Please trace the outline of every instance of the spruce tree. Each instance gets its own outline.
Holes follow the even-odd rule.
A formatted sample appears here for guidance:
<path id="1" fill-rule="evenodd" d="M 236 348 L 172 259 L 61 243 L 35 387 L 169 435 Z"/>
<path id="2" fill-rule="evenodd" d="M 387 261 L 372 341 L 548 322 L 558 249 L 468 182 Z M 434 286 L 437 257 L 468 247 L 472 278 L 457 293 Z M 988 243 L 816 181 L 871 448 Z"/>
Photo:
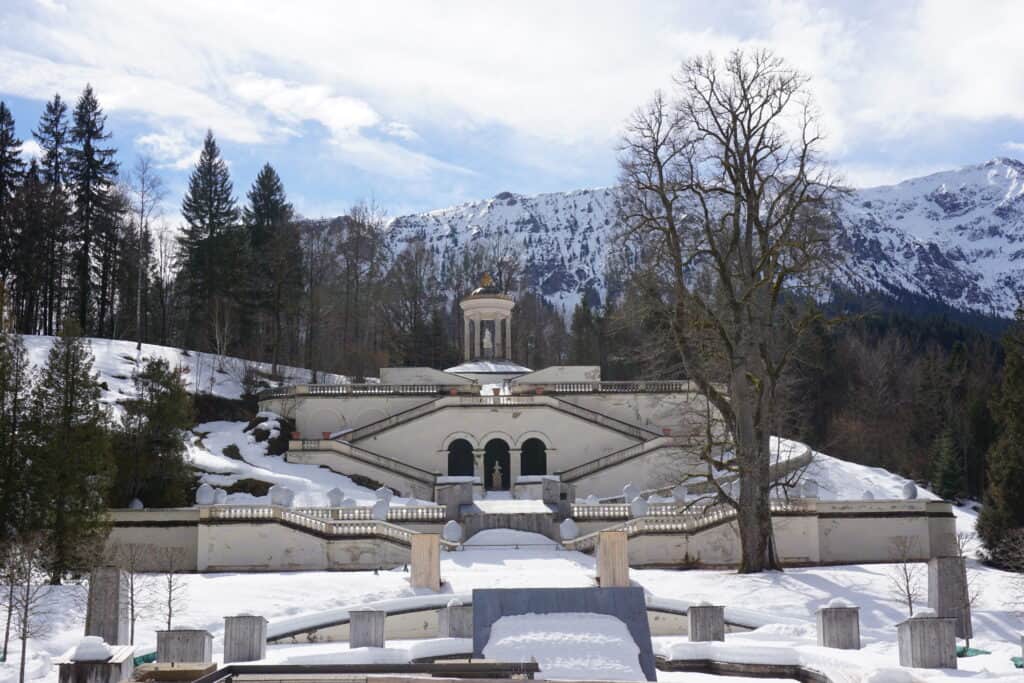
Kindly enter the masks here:
<path id="1" fill-rule="evenodd" d="M 600 337 L 598 323 L 590 307 L 581 302 L 574 309 L 570 327 L 572 341 L 570 362 L 582 365 L 600 364 Z"/>
<path id="2" fill-rule="evenodd" d="M 125 507 L 134 499 L 140 499 L 148 508 L 188 505 L 193 482 L 190 468 L 184 458 L 185 450 L 183 435 L 193 424 L 192 402 L 179 369 L 171 368 L 165 359 L 150 359 L 134 376 L 135 397 L 124 402 L 125 415 L 115 437 L 116 466 L 116 481 L 111 490 L 111 504 L 115 507 Z"/>
<path id="3" fill-rule="evenodd" d="M 933 451 L 934 456 L 933 491 L 945 500 L 954 500 L 963 492 L 964 484 L 963 468 L 955 436 L 952 428 L 946 428 L 937 439 Z"/>
<path id="4" fill-rule="evenodd" d="M 48 211 L 48 190 L 42 178 L 37 161 L 33 159 L 18 190 L 15 205 L 16 220 L 19 226 L 19 234 L 10 252 L 11 262 L 11 289 L 8 295 L 9 314 L 14 321 L 17 331 L 32 334 L 40 333 L 41 297 L 47 285 L 44 279 L 45 269 L 39 268 L 38 259 L 45 255 Z"/>
<path id="5" fill-rule="evenodd" d="M 93 357 L 87 340 L 81 336 L 74 320 L 64 322 L 63 334 L 55 339 L 33 394 L 32 418 L 34 439 L 34 464 L 46 477 L 42 487 L 48 554 L 48 568 L 51 583 L 58 584 L 67 572 L 88 567 L 106 535 L 105 516 L 112 463 L 107 413 L 101 401 L 101 388 L 93 369 Z"/>
<path id="6" fill-rule="evenodd" d="M 241 273 L 243 241 L 238 230 L 239 213 L 227 164 L 222 157 L 212 132 L 208 130 L 200 157 L 189 179 L 187 191 L 182 203 L 182 213 L 185 223 L 179 240 L 182 262 L 181 275 L 184 281 L 187 311 L 186 347 L 206 349 L 203 323 L 209 321 L 216 326 L 229 324 L 229 320 L 213 320 L 214 316 L 229 316 L 233 311 Z"/>
<path id="7" fill-rule="evenodd" d="M 999 396 L 993 405 L 993 411 L 1000 429 L 1000 435 L 987 454 L 989 478 L 984 503 L 977 525 L 977 531 L 990 558 L 997 563 L 1006 563 L 1006 542 L 1013 532 L 1019 533 L 1024 525 L 1024 414 L 1024 308 L 1017 312 L 1016 323 L 1003 339 L 1006 360 Z"/>
<path id="8" fill-rule="evenodd" d="M 294 221 L 294 210 L 287 197 L 279 176 L 270 164 L 264 164 L 247 195 L 248 203 L 243 212 L 243 221 L 247 231 L 249 262 L 246 270 L 249 282 L 243 328 L 243 338 L 251 340 L 250 355 L 265 361 L 268 351 L 275 375 L 282 355 L 283 334 L 286 318 L 292 317 L 301 296 L 301 273 L 302 255 L 298 231 Z"/>
<path id="9" fill-rule="evenodd" d="M 5 280 L 12 266 L 11 251 L 16 241 L 16 230 L 13 207 L 15 192 L 22 179 L 24 165 L 20 155 L 22 142 L 15 134 L 15 123 L 10 110 L 4 102 L 0 100 L 0 280 Z"/>
<path id="10" fill-rule="evenodd" d="M 28 421 L 32 384 L 34 380 L 34 374 L 23 341 L 19 335 L 3 332 L 0 336 L 0 546 L 5 547 L 20 533 L 32 530 L 37 521 L 32 509 L 36 498 L 33 494 L 32 465 L 24 431 Z"/>
<path id="11" fill-rule="evenodd" d="M 93 330 L 92 322 L 93 288 L 92 283 L 94 251 L 104 226 L 109 224 L 113 208 L 111 197 L 117 175 L 116 150 L 104 144 L 111 136 L 105 129 L 106 118 L 90 85 L 87 85 L 77 103 L 73 115 L 69 153 L 69 179 L 73 188 L 75 245 L 77 265 L 76 269 L 77 319 L 81 330 L 87 333 Z"/>
<path id="12" fill-rule="evenodd" d="M 48 335 L 54 334 L 64 314 L 66 281 L 68 270 L 68 252 L 70 201 L 67 191 L 68 173 L 68 139 L 67 106 L 58 93 L 48 103 L 33 134 L 43 153 L 40 161 L 43 179 L 48 189 L 47 214 L 42 253 L 43 289 L 40 295 L 43 323 L 42 331 Z"/>

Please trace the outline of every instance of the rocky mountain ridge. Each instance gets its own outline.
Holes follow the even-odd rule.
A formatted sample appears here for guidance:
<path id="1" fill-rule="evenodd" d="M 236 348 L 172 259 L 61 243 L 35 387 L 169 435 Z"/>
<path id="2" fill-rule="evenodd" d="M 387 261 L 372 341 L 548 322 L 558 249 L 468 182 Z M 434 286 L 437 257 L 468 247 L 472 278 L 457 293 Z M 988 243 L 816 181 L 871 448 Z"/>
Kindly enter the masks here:
<path id="1" fill-rule="evenodd" d="M 837 241 L 844 265 L 835 272 L 834 284 L 847 290 L 895 295 L 909 294 L 938 302 L 959 310 L 1003 318 L 1012 317 L 1024 279 L 1024 162 L 999 157 L 988 162 L 910 179 L 894 185 L 855 190 L 841 201 L 836 217 L 839 230 Z M 606 292 L 605 265 L 617 235 L 615 188 L 598 188 L 527 196 L 504 192 L 491 198 L 391 220 L 388 230 L 392 246 L 398 249 L 415 240 L 424 240 L 442 264 L 473 240 L 505 239 L 522 250 L 527 285 L 568 312 L 585 296 L 589 301 L 602 300 Z"/>

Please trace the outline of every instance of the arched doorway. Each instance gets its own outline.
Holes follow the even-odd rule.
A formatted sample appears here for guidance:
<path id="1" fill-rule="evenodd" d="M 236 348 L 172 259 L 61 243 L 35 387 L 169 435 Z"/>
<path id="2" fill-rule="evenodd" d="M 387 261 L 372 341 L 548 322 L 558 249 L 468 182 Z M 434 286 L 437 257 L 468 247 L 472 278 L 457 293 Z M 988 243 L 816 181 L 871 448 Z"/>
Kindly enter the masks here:
<path id="1" fill-rule="evenodd" d="M 473 476 L 474 472 L 473 446 L 466 439 L 456 439 L 449 444 L 448 449 L 448 476 Z"/>
<path id="2" fill-rule="evenodd" d="M 488 490 L 510 490 L 510 458 L 509 445 L 503 439 L 492 439 L 485 445 L 484 464 L 484 487 Z"/>
<path id="3" fill-rule="evenodd" d="M 525 476 L 530 475 L 543 475 L 547 474 L 546 454 L 546 445 L 540 439 L 534 438 L 529 438 L 522 444 L 521 453 L 521 474 Z"/>

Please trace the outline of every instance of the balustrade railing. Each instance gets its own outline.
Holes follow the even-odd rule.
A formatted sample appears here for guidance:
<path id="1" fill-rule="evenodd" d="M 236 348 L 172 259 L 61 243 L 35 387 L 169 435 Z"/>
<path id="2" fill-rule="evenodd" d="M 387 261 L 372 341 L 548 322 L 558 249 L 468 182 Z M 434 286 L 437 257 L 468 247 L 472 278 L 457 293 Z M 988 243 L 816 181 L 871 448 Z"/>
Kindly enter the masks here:
<path id="1" fill-rule="evenodd" d="M 479 386 L 462 384 L 456 385 L 422 384 L 345 383 L 347 384 L 321 384 L 293 385 L 265 390 L 259 394 L 259 400 L 265 400 L 298 396 L 339 396 L 362 395 L 366 396 L 385 395 L 431 395 L 450 394 L 453 390 L 459 393 L 468 392 L 479 392 Z"/>
<path id="2" fill-rule="evenodd" d="M 620 524 L 609 527 L 605 530 L 625 531 L 628 538 L 643 534 L 694 534 L 711 527 L 731 521 L 736 518 L 736 511 L 731 507 L 723 505 L 710 506 L 699 510 L 683 511 L 676 504 L 652 504 L 648 515 L 627 520 Z M 772 513 L 780 513 L 809 512 L 813 511 L 813 503 L 797 499 L 771 501 L 770 508 Z M 563 542 L 566 548 L 583 552 L 591 552 L 596 548 L 600 532 L 594 532 Z M 622 507 L 629 509 L 625 504 L 604 504 L 590 505 L 582 504 L 573 506 L 573 519 L 599 519 L 595 516 L 588 517 L 584 508 L 603 508 L 618 513 Z M 674 513 L 665 514 L 665 507 L 675 508 Z M 576 517 L 577 508 L 582 516 Z"/>
<path id="3" fill-rule="evenodd" d="M 513 382 L 511 388 L 512 392 L 518 394 L 535 392 L 572 394 L 579 393 L 681 393 L 694 392 L 698 390 L 694 383 L 686 380 L 654 380 L 650 381 L 605 381 L 583 382 L 523 383 Z"/>
<path id="4" fill-rule="evenodd" d="M 238 522 L 274 521 L 298 527 L 329 538 L 372 537 L 386 538 L 406 545 L 411 544 L 411 538 L 414 532 L 381 520 L 339 519 L 324 517 L 321 513 L 311 514 L 312 508 L 289 509 L 276 506 L 214 506 L 209 509 L 211 519 Z"/>
<path id="5" fill-rule="evenodd" d="M 447 509 L 443 506 L 428 505 L 430 506 L 394 506 L 389 508 L 387 518 L 388 522 L 418 522 L 431 523 L 435 522 L 444 523 Z M 363 521 L 372 519 L 372 507 L 356 506 L 354 507 L 336 507 L 294 508 L 294 512 L 320 519 L 347 521 Z"/>
<path id="6" fill-rule="evenodd" d="M 435 481 L 435 474 L 423 469 L 358 447 L 347 442 L 328 439 L 300 439 L 298 448 L 290 447 L 291 450 L 308 451 L 335 451 L 381 468 L 420 482 L 433 486 Z"/>

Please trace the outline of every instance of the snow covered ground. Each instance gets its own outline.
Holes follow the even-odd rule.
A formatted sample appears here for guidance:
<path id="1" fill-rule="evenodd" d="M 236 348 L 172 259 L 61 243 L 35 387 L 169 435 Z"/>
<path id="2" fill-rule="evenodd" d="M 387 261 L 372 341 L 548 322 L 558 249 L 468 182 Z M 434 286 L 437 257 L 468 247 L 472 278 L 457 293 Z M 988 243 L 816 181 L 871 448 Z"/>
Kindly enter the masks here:
<path id="1" fill-rule="evenodd" d="M 101 382 L 106 384 L 101 400 L 115 408 L 118 401 L 134 396 L 132 372 L 150 358 L 163 358 L 173 367 L 182 367 L 189 392 L 208 393 L 224 398 L 239 399 L 243 391 L 242 382 L 246 367 L 252 367 L 271 385 L 307 382 L 311 378 L 308 370 L 287 366 L 278 366 L 281 381 L 270 381 L 271 367 L 270 363 L 256 363 L 239 359 L 151 344 L 143 344 L 141 352 L 136 350 L 135 341 L 87 338 L 95 359 L 94 368 Z M 24 340 L 31 362 L 39 369 L 44 364 L 55 337 L 36 335 L 23 335 Z M 348 382 L 347 377 L 328 373 L 317 376 L 320 383 L 335 384 Z"/>
<path id="2" fill-rule="evenodd" d="M 609 681 L 643 681 L 645 677 L 639 663 L 639 650 L 624 622 L 613 616 L 603 614 L 581 613 L 530 614 L 501 617 L 492 624 L 490 638 L 483 651 L 485 657 L 492 660 L 515 662 L 535 660 L 539 663 L 543 679 L 582 679 Z"/>
<path id="3" fill-rule="evenodd" d="M 342 490 L 345 496 L 367 506 L 377 500 L 374 491 L 353 482 L 350 478 L 333 472 L 323 467 L 285 462 L 284 455 L 268 455 L 268 441 L 257 441 L 251 432 L 244 432 L 247 422 L 233 421 L 216 421 L 197 425 L 186 439 L 187 456 L 193 465 L 202 472 L 200 480 L 215 487 L 226 488 L 242 479 L 253 479 L 287 487 L 295 492 L 294 504 L 298 506 L 325 507 L 329 505 L 327 492 L 335 488 Z M 237 492 L 228 494 L 226 502 L 241 505 L 270 503 L 269 495 L 255 496 L 249 493 Z M 392 505 L 406 505 L 417 501 L 410 499 L 396 497 L 392 499 Z M 232 445 L 236 446 L 239 460 L 226 454 Z"/>
<path id="4" fill-rule="evenodd" d="M 968 577 L 976 595 L 973 645 L 993 654 L 959 659 L 959 674 L 898 670 L 894 626 L 907 615 L 891 587 L 891 565 L 855 565 L 807 568 L 742 576 L 729 571 L 632 570 L 631 579 L 647 590 L 649 602 L 680 605 L 701 601 L 727 605 L 727 613 L 759 627 L 752 631 L 728 635 L 725 644 L 692 644 L 682 637 L 655 637 L 655 653 L 666 656 L 701 656 L 748 661 L 799 663 L 822 668 L 842 681 L 933 681 L 974 676 L 988 680 L 1024 680 L 1020 671 L 1011 668 L 1010 657 L 1020 654 L 1021 602 L 1024 592 L 1020 576 L 988 568 L 973 559 L 968 561 Z M 224 615 L 243 613 L 264 614 L 273 630 L 289 623 L 313 623 L 326 612 L 339 613 L 365 604 L 399 600 L 429 600 L 428 594 L 410 588 L 406 571 L 332 572 L 185 575 L 185 603 L 174 618 L 174 626 L 202 628 L 213 632 L 215 656 L 221 656 Z M 478 534 L 459 551 L 442 553 L 442 572 L 447 596 L 465 595 L 478 588 L 594 586 L 595 558 L 566 550 L 547 539 L 523 532 L 495 530 Z M 266 454 L 267 442 L 257 442 L 241 422 L 212 422 L 198 425 L 188 440 L 189 456 L 211 484 L 223 487 L 239 479 L 253 478 L 293 488 L 298 505 L 325 505 L 326 492 L 335 486 L 359 501 L 372 502 L 373 492 L 323 468 L 285 463 L 283 457 Z M 49 683 L 58 679 L 50 660 L 69 651 L 82 639 L 83 587 L 67 585 L 47 589 L 42 634 L 29 641 L 27 679 Z M 268 650 L 268 661 L 298 663 L 380 661 L 407 661 L 414 658 L 467 651 L 470 647 L 460 638 L 389 643 L 384 650 L 349 650 L 344 643 L 273 645 Z M 822 499 L 860 499 L 867 490 L 877 498 L 900 498 L 907 480 L 884 470 L 859 466 L 818 453 L 806 473 L 818 483 Z M 815 646 L 815 610 L 838 596 L 859 605 L 864 648 L 856 653 L 824 650 Z M 110 389 L 103 395 L 108 404 L 130 395 L 135 352 L 133 343 L 92 340 L 97 367 Z M 158 605 L 155 582 L 136 627 L 136 644 L 140 653 L 154 651 L 156 630 L 167 627 Z M 242 390 L 237 377 L 213 372 L 212 390 L 219 395 L 235 399 Z M 7 663 L 0 664 L 0 683 L 16 682 L 20 645 L 15 639 Z M 187 355 L 175 349 L 144 346 L 143 355 L 165 354 L 173 364 L 197 362 L 196 354 Z M 52 340 L 40 337 L 25 338 L 34 362 L 41 364 Z M 707 675 L 660 672 L 659 681 L 712 683 Z M 977 512 L 965 507 L 956 509 L 958 530 L 973 532 Z M 525 630 L 512 629 L 507 645 L 524 644 Z M 781 442 L 779 447 L 794 455 L 804 452 L 801 443 Z M 231 494 L 230 502 L 266 502 L 245 494 Z M 241 461 L 223 453 L 230 444 L 237 446 Z M 922 489 L 920 497 L 935 497 Z M 715 677 L 716 682 L 737 679 Z"/>
<path id="5" fill-rule="evenodd" d="M 755 659 L 759 661 L 801 662 L 850 674 L 845 680 L 858 681 L 877 670 L 898 666 L 894 627 L 906 614 L 891 589 L 890 565 L 853 565 L 799 569 L 744 576 L 728 571 L 632 570 L 632 581 L 646 589 L 650 601 L 707 601 L 724 604 L 765 625 L 751 632 L 728 635 L 725 645 L 690 645 L 685 638 L 655 637 L 655 652 L 664 655 L 693 655 L 695 648 L 713 648 L 716 658 Z M 343 610 L 374 602 L 427 595 L 409 588 L 408 574 L 400 569 L 382 572 L 233 574 L 200 574 L 185 576 L 187 600 L 174 625 L 209 629 L 215 636 L 214 647 L 219 656 L 224 616 L 243 612 L 264 614 L 274 627 L 288 620 L 313 620 L 325 610 Z M 497 530 L 478 534 L 463 550 L 443 553 L 442 568 L 446 593 L 460 595 L 484 587 L 573 587 L 594 585 L 595 558 L 562 549 L 558 545 L 524 532 Z M 977 591 L 972 646 L 991 651 L 991 655 L 960 659 L 960 674 L 988 671 L 1007 680 L 1021 680 L 1019 671 L 1013 670 L 1009 657 L 1020 654 L 1019 630 L 1024 626 L 1015 601 L 1022 595 L 1019 577 L 969 561 L 968 573 Z M 56 672 L 48 662 L 76 645 L 82 635 L 80 586 L 60 586 L 49 590 L 46 635 L 30 642 L 29 679 L 56 681 Z M 864 649 L 854 653 L 821 650 L 815 646 L 815 610 L 838 596 L 860 606 Z M 278 662 L 362 661 L 374 653 L 348 653 L 346 644 L 320 643 L 305 645 L 273 645 L 268 650 L 268 660 Z M 402 661 L 421 656 L 423 649 L 466 651 L 465 643 L 444 641 L 387 644 L 386 661 Z M 139 652 L 153 651 L 162 616 L 151 609 L 139 620 L 136 642 Z M 10 662 L 0 666 L 0 682 L 15 681 L 19 648 L 15 641 Z M 669 673 L 663 680 L 703 680 L 688 674 Z M 973 520 L 973 514 L 960 509 L 956 513 L 965 526 Z M 939 672 L 917 673 L 917 680 L 939 680 Z"/>
<path id="6" fill-rule="evenodd" d="M 242 479 L 252 479 L 285 486 L 295 491 L 296 506 L 327 506 L 327 491 L 337 487 L 355 501 L 371 503 L 376 499 L 373 491 L 356 484 L 349 478 L 315 466 L 287 463 L 282 456 L 267 455 L 267 441 L 258 442 L 250 433 L 244 433 L 247 422 L 215 421 L 197 425 L 186 438 L 187 456 L 196 468 L 204 472 L 199 479 L 216 487 L 225 488 Z M 193 393 L 206 393 L 229 399 L 240 399 L 243 392 L 242 381 L 246 366 L 253 367 L 270 386 L 310 381 L 309 370 L 286 366 L 278 366 L 279 380 L 270 380 L 271 365 L 267 363 L 254 363 L 235 358 L 144 343 L 138 352 L 133 341 L 87 338 L 94 357 L 94 369 L 105 386 L 101 398 L 116 418 L 119 412 L 119 402 L 134 396 L 132 373 L 150 358 L 163 358 L 173 367 L 182 367 L 188 390 Z M 26 335 L 23 339 L 31 362 L 37 369 L 44 366 L 55 337 Z M 254 496 L 248 493 L 228 494 L 228 502 L 238 504 L 267 504 L 270 496 Z M 322 372 L 317 378 L 320 383 L 337 384 L 349 381 L 345 376 Z M 224 448 L 235 444 L 241 460 L 225 455 Z M 409 500 L 396 498 L 393 503 L 398 505 L 407 504 Z"/>

